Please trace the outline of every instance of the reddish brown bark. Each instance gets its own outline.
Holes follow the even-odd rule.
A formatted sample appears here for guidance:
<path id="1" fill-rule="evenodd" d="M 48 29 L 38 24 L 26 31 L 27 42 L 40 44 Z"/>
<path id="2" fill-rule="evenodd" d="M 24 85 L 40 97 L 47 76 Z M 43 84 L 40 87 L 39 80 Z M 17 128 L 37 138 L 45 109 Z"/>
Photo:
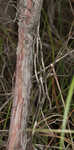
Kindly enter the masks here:
<path id="1" fill-rule="evenodd" d="M 39 20 L 40 20 L 40 13 L 42 4 L 42 0 L 20 0 L 19 5 L 19 20 L 18 35 L 18 39 L 17 56 L 16 74 L 16 77 L 15 90 L 13 103 L 11 115 L 11 119 L 9 135 L 9 139 L 8 150 L 24 150 L 26 149 L 27 141 L 27 135 L 26 130 L 27 124 L 28 112 L 30 97 L 31 80 L 32 68 L 32 63 L 33 41 L 34 37 L 35 33 L 34 34 L 35 30 L 33 29 L 37 28 Z"/>

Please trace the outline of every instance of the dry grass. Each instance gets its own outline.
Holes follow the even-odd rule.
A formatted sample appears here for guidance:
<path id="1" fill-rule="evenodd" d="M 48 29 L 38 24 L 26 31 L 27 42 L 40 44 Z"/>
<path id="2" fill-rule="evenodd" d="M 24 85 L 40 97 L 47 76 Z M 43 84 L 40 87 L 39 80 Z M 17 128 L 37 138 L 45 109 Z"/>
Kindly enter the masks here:
<path id="1" fill-rule="evenodd" d="M 32 82 L 31 103 L 30 118 L 28 122 L 28 125 L 31 130 L 32 128 L 32 139 L 34 150 L 36 146 L 38 150 L 46 149 L 44 150 L 55 150 L 59 149 L 59 143 L 61 136 L 60 130 L 62 126 L 63 117 L 64 109 L 65 111 L 66 100 L 71 80 L 74 74 L 74 68 L 73 70 L 74 62 L 74 3 L 69 0 L 63 1 L 59 1 L 59 4 L 56 0 L 53 9 L 53 13 L 49 7 L 49 1 L 47 0 L 47 4 L 45 4 L 45 2 L 42 10 L 40 30 L 40 34 L 39 36 L 39 31 L 36 38 L 34 51 L 33 52 L 34 60 L 33 71 Z M 8 136 L 9 127 L 10 121 L 10 116 L 11 106 L 13 98 L 14 92 L 15 75 L 16 53 L 15 55 L 17 44 L 17 33 L 16 24 L 14 24 L 13 30 L 11 26 L 10 25 L 10 29 L 8 26 L 4 26 L 0 25 L 0 149 L 4 150 L 6 147 Z M 63 150 L 73 150 L 74 144 L 74 132 L 67 132 L 65 135 L 64 140 L 64 146 Z M 69 114 L 67 119 L 67 123 L 66 130 L 68 131 L 72 131 L 74 128 L 74 102 L 72 97 L 71 102 L 71 104 Z M 51 9 L 53 4 L 51 2 Z M 38 133 L 36 130 L 39 129 Z M 49 15 L 49 11 L 50 9 L 50 13 Z"/>

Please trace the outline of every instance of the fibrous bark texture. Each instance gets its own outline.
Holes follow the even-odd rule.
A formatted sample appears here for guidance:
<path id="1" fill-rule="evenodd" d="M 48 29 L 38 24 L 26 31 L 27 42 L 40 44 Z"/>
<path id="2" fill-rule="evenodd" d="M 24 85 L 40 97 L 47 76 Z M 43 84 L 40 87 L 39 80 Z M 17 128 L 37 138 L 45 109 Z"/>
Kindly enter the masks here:
<path id="1" fill-rule="evenodd" d="M 26 149 L 27 141 L 27 134 L 26 129 L 27 125 L 28 111 L 29 107 L 30 97 L 31 81 L 32 69 L 33 61 L 32 63 L 33 57 L 32 55 L 33 51 L 33 43 L 34 37 L 36 33 L 37 27 L 40 20 L 40 14 L 43 0 L 20 0 L 18 6 L 19 18 L 18 27 L 18 39 L 17 56 L 16 73 L 16 77 L 15 90 L 13 103 L 11 115 L 10 129 L 9 134 L 8 150 L 24 150 Z"/>

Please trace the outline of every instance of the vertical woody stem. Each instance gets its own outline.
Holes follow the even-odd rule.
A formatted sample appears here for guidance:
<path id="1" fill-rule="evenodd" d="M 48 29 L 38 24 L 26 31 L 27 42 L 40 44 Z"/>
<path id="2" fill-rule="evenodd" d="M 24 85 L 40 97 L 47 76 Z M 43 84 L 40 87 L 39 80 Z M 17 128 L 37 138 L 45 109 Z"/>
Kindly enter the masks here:
<path id="1" fill-rule="evenodd" d="M 10 129 L 9 134 L 9 141 L 8 150 L 24 150 L 26 149 L 27 141 L 27 135 L 26 131 L 28 114 L 29 105 L 30 97 L 31 79 L 32 71 L 32 67 L 33 61 L 32 63 L 33 57 L 32 59 L 33 45 L 33 41 L 36 29 L 40 20 L 40 14 L 43 0 L 20 0 L 19 3 L 19 16 L 18 33 L 18 39 L 17 56 L 16 73 L 16 77 L 15 90 L 13 103 L 11 115 Z"/>

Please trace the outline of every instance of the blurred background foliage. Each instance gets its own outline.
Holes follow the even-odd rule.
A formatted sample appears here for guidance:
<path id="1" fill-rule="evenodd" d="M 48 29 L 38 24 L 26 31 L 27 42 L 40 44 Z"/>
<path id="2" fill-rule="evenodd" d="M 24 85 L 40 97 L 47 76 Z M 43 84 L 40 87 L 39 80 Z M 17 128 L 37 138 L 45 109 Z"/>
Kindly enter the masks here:
<path id="1" fill-rule="evenodd" d="M 33 56 L 34 60 L 32 80 L 31 98 L 30 103 L 30 115 L 28 123 L 29 128 L 33 128 L 33 132 L 35 128 L 48 129 L 48 131 L 52 129 L 61 129 L 63 114 L 65 107 L 66 99 L 71 81 L 74 74 L 74 0 L 44 0 L 43 6 L 41 14 L 40 27 L 40 39 L 38 39 L 38 50 L 37 47 L 37 42 L 35 47 Z M 18 2 L 15 0 L 0 0 L 0 149 L 5 150 L 8 138 L 11 111 L 12 101 L 14 97 L 15 74 L 16 64 L 16 54 L 18 38 L 18 30 L 17 21 L 18 23 L 17 12 L 18 12 L 17 5 Z M 55 150 L 59 149 L 59 141 L 61 137 L 59 133 L 45 133 L 38 132 L 40 133 L 33 133 L 32 137 L 33 145 L 34 150 L 36 148 L 39 150 Z M 69 115 L 67 119 L 67 130 L 74 130 L 74 97 L 72 97 Z M 70 150 L 74 149 L 74 134 L 70 134 L 66 133 L 64 141 L 64 150 Z"/>

